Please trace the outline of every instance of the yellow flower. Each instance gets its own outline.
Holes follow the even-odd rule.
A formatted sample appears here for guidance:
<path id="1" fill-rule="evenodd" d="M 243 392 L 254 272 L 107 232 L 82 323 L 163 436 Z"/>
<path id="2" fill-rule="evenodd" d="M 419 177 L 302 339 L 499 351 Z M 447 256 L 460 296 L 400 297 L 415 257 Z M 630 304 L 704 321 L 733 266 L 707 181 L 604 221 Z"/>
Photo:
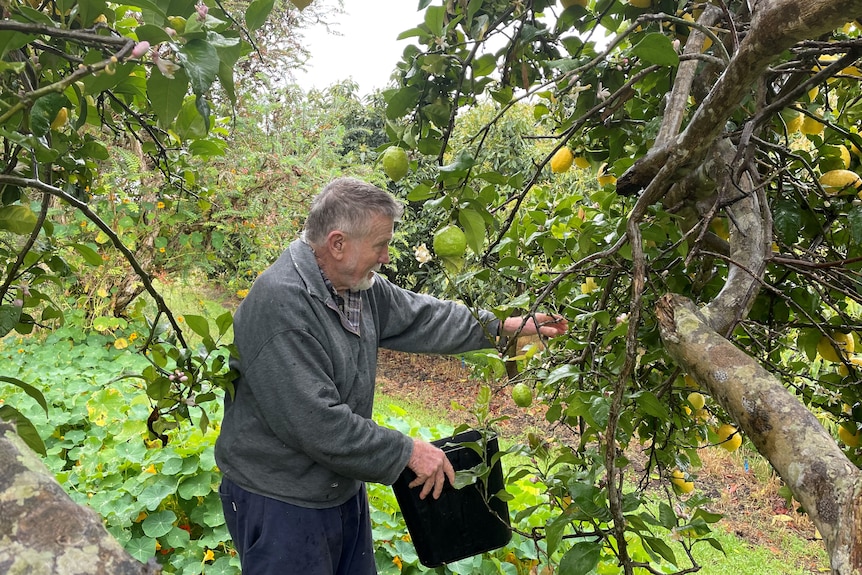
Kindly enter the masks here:
<path id="1" fill-rule="evenodd" d="M 214 554 L 212 550 L 208 549 L 207 549 L 205 553 L 203 561 L 206 562 L 215 560 L 214 559 Z"/>
<path id="2" fill-rule="evenodd" d="M 165 208 L 165 204 L 163 201 L 159 201 L 158 203 L 157 201 L 157 208 L 159 209 L 163 209 Z"/>
<path id="3" fill-rule="evenodd" d="M 138 337 L 138 335 L 136 332 L 132 332 L 129 336 L 128 339 L 131 343 L 131 341 L 135 341 Z"/>
<path id="4" fill-rule="evenodd" d="M 249 291 L 248 289 L 240 289 L 242 290 L 237 290 L 236 295 L 241 298 L 245 298 L 248 295 Z"/>
<path id="5" fill-rule="evenodd" d="M 179 316 L 176 318 L 178 323 L 180 323 L 184 322 L 184 318 L 183 316 Z"/>
<path id="6" fill-rule="evenodd" d="M 392 561 L 398 568 L 400 572 L 401 568 L 402 570 L 402 561 L 399 556 L 395 556 Z"/>
<path id="7" fill-rule="evenodd" d="M 151 465 L 143 471 L 146 473 L 156 474 L 158 472 L 157 471 L 154 466 L 154 464 L 151 464 Z"/>
<path id="8" fill-rule="evenodd" d="M 163 247 L 158 249 L 160 253 L 165 253 L 166 249 Z"/>

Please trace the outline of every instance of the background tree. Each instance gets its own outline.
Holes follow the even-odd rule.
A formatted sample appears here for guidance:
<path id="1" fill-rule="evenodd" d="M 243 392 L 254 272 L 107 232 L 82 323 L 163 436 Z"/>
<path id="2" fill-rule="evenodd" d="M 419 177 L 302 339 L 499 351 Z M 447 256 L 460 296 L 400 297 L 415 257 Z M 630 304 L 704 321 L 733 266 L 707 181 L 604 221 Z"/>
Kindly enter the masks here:
<path id="1" fill-rule="evenodd" d="M 423 2 L 425 22 L 401 35 L 417 39 L 400 64 L 401 85 L 385 93 L 391 140 L 436 160 L 437 173 L 416 175 L 410 196 L 465 229 L 471 258 L 456 283 L 481 292 L 501 282 L 528 287 L 524 293 L 498 306 L 498 311 L 547 309 L 565 314 L 574 326 L 569 340 L 534 362 L 535 386 L 547 405 L 546 418 L 571 432 L 558 460 L 537 437 L 532 455 L 549 458 L 535 469 L 558 512 L 534 537 L 549 566 L 558 563 L 560 572 L 584 573 L 612 559 L 628 573 L 664 560 L 682 569 L 698 567 L 692 549 L 699 543 L 713 544 L 706 498 L 696 495 L 675 506 L 669 488 L 688 493 L 698 466 L 697 448 L 708 443 L 735 447 L 741 432 L 769 460 L 823 536 L 835 574 L 862 570 L 862 532 L 858 528 L 860 500 L 858 361 L 852 354 L 860 324 L 859 240 L 862 235 L 859 168 L 860 22 L 862 3 L 790 0 L 697 2 L 666 0 L 604 0 L 557 3 L 538 0 L 530 2 Z M 497 164 L 488 172 L 483 167 L 498 151 L 487 139 L 522 102 L 532 105 L 536 136 L 553 145 L 532 166 Z M 494 101 L 497 112 L 467 139 L 453 139 L 467 107 Z M 656 510 L 645 506 L 644 489 L 652 473 L 668 480 L 668 500 Z M 640 477 L 628 463 L 628 448 L 643 443 L 649 465 Z M 651 534 L 657 524 L 679 533 L 677 550 Z M 580 187 L 570 175 L 580 169 L 597 176 L 594 185 Z M 710 397 L 705 409 L 690 387 Z M 844 449 L 832 435 L 841 426 Z M 826 430 L 811 411 L 832 424 Z"/>

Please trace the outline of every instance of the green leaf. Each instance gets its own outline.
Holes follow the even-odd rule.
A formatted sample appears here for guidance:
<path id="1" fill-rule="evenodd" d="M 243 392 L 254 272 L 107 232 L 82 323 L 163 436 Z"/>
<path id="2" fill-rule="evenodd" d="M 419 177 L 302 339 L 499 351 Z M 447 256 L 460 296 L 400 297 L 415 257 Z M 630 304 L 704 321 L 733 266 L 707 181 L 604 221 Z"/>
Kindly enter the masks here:
<path id="1" fill-rule="evenodd" d="M 177 518 L 174 512 L 169 510 L 163 510 L 149 515 L 141 524 L 144 534 L 150 537 L 155 538 L 164 536 L 172 530 L 174 522 Z"/>
<path id="2" fill-rule="evenodd" d="M 51 93 L 37 99 L 32 106 L 30 113 L 30 127 L 33 134 L 38 137 L 44 136 L 50 129 L 50 125 L 61 108 L 70 105 L 68 100 L 63 94 L 57 93 Z"/>
<path id="3" fill-rule="evenodd" d="M 22 308 L 18 306 L 8 305 L 0 305 L 0 338 L 2 338 L 13 330 L 20 320 L 22 312 Z"/>
<path id="4" fill-rule="evenodd" d="M 782 242 L 789 244 L 795 244 L 802 226 L 802 211 L 797 203 L 793 201 L 783 200 L 779 200 L 775 202 L 773 210 L 773 226 Z"/>
<path id="5" fill-rule="evenodd" d="M 188 90 L 189 81 L 188 76 L 182 68 L 175 72 L 173 80 L 160 73 L 151 73 L 147 81 L 147 90 L 149 99 L 158 118 L 160 127 L 167 128 L 174 120 L 181 109 Z"/>
<path id="6" fill-rule="evenodd" d="M 399 90 L 385 92 L 385 99 L 387 103 L 386 112 L 386 117 L 391 120 L 398 119 L 405 115 L 418 104 L 421 93 L 420 89 L 414 86 L 407 86 Z"/>
<path id="7" fill-rule="evenodd" d="M 18 435 L 29 448 L 43 456 L 47 455 L 44 443 L 30 420 L 16 409 L 8 405 L 2 405 L 0 408 L 0 418 L 5 421 L 14 423 Z"/>
<path id="8" fill-rule="evenodd" d="M 177 51 L 178 58 L 183 65 L 188 75 L 194 94 L 198 96 L 202 96 L 207 93 L 218 74 L 220 61 L 216 49 L 207 41 L 200 39 L 191 39 Z"/>
<path id="9" fill-rule="evenodd" d="M 124 544 L 125 550 L 133 557 L 142 563 L 145 563 L 154 556 L 156 549 L 156 541 L 154 538 L 146 537 L 135 537 Z"/>
<path id="10" fill-rule="evenodd" d="M 225 312 L 216 318 L 216 325 L 219 331 L 219 335 L 222 336 L 226 334 L 228 330 L 232 327 L 233 320 L 231 312 Z"/>
<path id="11" fill-rule="evenodd" d="M 147 24 L 136 27 L 135 33 L 139 41 L 148 41 L 151 45 L 155 46 L 162 43 L 173 41 L 164 29 L 164 27 Z"/>
<path id="12" fill-rule="evenodd" d="M 0 32 L 0 58 L 3 58 L 9 52 L 20 49 L 30 43 L 38 37 L 38 36 L 5 30 Z"/>
<path id="13" fill-rule="evenodd" d="M 585 541 L 581 541 L 573 545 L 560 560 L 559 575 L 585 575 L 594 570 L 597 566 L 601 557 L 601 546 L 599 542 Z"/>
<path id="14" fill-rule="evenodd" d="M 654 537 L 645 537 L 643 539 L 645 547 L 653 551 L 671 564 L 675 566 L 678 564 L 674 553 L 670 546 L 662 540 Z"/>
<path id="15" fill-rule="evenodd" d="M 477 254 L 481 254 L 484 246 L 485 234 L 485 228 L 484 221 L 481 215 L 473 210 L 466 209 L 459 211 L 458 216 L 459 221 L 465 232 L 469 247 Z"/>
<path id="16" fill-rule="evenodd" d="M 260 28 L 266 21 L 274 6 L 274 0 L 253 0 L 246 11 L 245 18 L 246 25 L 249 31 L 252 32 Z M 300 10 L 305 6 L 297 6 Z"/>
<path id="17" fill-rule="evenodd" d="M 44 396 L 40 390 L 29 384 L 13 377 L 0 376 L 0 380 L 11 384 L 21 388 L 24 392 L 35 400 L 43 409 L 47 416 L 48 412 L 48 407 Z M 11 307 L 9 306 L 2 306 L 0 309 L 3 307 Z"/>
<path id="18" fill-rule="evenodd" d="M 187 324 L 193 332 L 204 338 L 210 337 L 210 328 L 208 320 L 204 317 L 196 315 L 185 315 L 184 317 Z"/>
<path id="19" fill-rule="evenodd" d="M 850 234 L 850 239 L 851 243 L 858 246 L 858 245 L 862 244 L 862 207 L 858 206 L 854 206 L 850 211 L 849 209 L 846 219 Z"/>
<path id="20" fill-rule="evenodd" d="M 190 97 L 185 99 L 182 107 L 177 117 L 175 126 L 178 133 L 183 140 L 192 140 L 206 136 L 208 129 L 208 125 L 198 110 L 195 102 L 196 98 Z"/>
<path id="21" fill-rule="evenodd" d="M 189 500 L 198 497 L 203 497 L 213 492 L 213 487 L 217 480 L 214 474 L 210 472 L 200 472 L 187 478 L 179 485 L 177 493 L 182 499 Z"/>
<path id="22" fill-rule="evenodd" d="M 636 401 L 639 407 L 647 414 L 660 419 L 669 419 L 669 414 L 667 409 L 655 395 L 649 391 L 645 391 L 638 396 Z"/>
<path id="23" fill-rule="evenodd" d="M 632 53 L 643 60 L 650 63 L 662 66 L 671 66 L 676 67 L 679 63 L 679 59 L 678 55 L 674 49 L 671 41 L 668 37 L 660 33 L 652 33 L 648 35 L 632 49 Z"/>
<path id="24" fill-rule="evenodd" d="M 425 13 L 425 23 L 432 34 L 439 37 L 443 35 L 443 31 L 446 15 L 446 8 L 443 6 L 429 6 Z"/>
<path id="25" fill-rule="evenodd" d="M 33 230 L 37 222 L 37 216 L 28 206 L 20 205 L 13 205 L 9 206 L 0 207 L 0 229 L 4 229 L 13 233 L 21 235 L 29 235 Z"/>
<path id="26" fill-rule="evenodd" d="M 82 244 L 71 244 L 71 247 L 83 257 L 86 263 L 92 266 L 99 266 L 103 264 L 103 260 L 97 251 L 86 245 Z"/>

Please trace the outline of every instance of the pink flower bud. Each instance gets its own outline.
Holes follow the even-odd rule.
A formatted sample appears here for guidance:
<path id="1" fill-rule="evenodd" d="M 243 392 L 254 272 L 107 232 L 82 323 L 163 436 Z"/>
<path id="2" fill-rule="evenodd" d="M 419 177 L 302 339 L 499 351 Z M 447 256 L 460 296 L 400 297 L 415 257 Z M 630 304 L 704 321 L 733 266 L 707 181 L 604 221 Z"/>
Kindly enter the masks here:
<path id="1" fill-rule="evenodd" d="M 208 6 L 202 2 L 200 2 L 196 5 L 196 9 L 198 16 L 198 20 L 202 22 L 205 21 L 208 13 Z"/>
<path id="2" fill-rule="evenodd" d="M 139 58 L 144 55 L 148 51 L 150 47 L 150 43 L 147 41 L 142 41 L 137 43 L 133 49 L 131 54 L 133 58 Z"/>
<path id="3" fill-rule="evenodd" d="M 13 306 L 15 307 L 19 307 L 19 308 L 23 307 L 23 300 L 19 298 L 20 299 L 15 299 L 13 302 Z"/>

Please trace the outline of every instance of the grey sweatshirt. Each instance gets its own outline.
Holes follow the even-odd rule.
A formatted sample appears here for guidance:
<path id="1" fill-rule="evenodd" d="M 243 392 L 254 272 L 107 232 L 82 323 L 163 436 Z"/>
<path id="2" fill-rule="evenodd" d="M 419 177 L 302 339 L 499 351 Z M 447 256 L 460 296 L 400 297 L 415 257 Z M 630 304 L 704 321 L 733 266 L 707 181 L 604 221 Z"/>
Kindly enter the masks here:
<path id="1" fill-rule="evenodd" d="M 363 482 L 393 483 L 406 465 L 412 452 L 412 439 L 399 432 L 376 425 L 371 419 L 378 347 L 409 352 L 451 354 L 493 346 L 488 334 L 496 334 L 500 323 L 488 312 L 481 312 L 478 321 L 466 306 L 403 290 L 379 275 L 371 289 L 363 291 L 360 337 L 342 328 L 333 298 L 326 288 L 311 247 L 297 239 L 256 281 L 234 316 L 235 342 L 240 356 L 231 363 L 239 373 L 233 399 L 226 394 L 224 418 L 215 450 L 217 465 L 231 481 L 251 492 L 308 508 L 325 508 L 340 505 L 356 493 Z"/>

